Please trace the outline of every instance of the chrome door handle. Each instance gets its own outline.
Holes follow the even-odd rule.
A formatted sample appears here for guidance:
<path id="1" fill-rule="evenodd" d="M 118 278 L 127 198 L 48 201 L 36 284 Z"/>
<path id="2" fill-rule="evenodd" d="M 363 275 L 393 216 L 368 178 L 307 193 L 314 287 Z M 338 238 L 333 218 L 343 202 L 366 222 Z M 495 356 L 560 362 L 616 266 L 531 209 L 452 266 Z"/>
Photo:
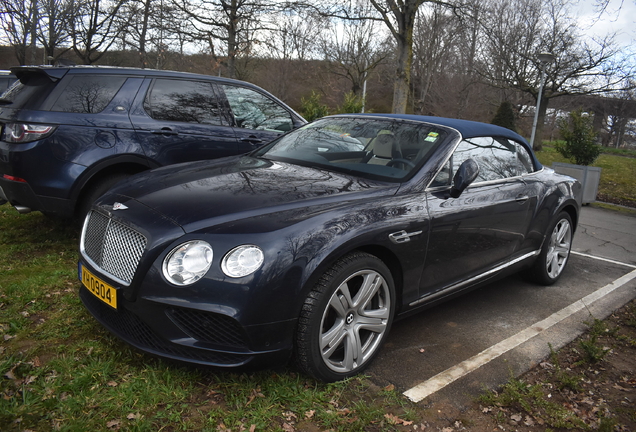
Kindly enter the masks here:
<path id="1" fill-rule="evenodd" d="M 398 232 L 390 234 L 389 238 L 394 244 L 398 244 L 405 243 L 410 241 L 412 236 L 420 235 L 423 231 L 419 231 L 408 233 L 404 230 Z"/>

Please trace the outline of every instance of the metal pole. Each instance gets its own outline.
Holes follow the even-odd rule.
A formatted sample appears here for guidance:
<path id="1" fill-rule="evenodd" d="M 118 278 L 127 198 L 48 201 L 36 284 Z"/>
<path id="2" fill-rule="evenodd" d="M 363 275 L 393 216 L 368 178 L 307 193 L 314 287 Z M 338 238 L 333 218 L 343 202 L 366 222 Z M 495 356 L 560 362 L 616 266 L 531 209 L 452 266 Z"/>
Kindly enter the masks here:
<path id="1" fill-rule="evenodd" d="M 541 80 L 539 90 L 533 124 L 531 134 L 530 143 L 530 147 L 534 149 L 534 143 L 538 121 L 539 112 L 543 89 L 546 74 L 545 69 L 546 63 L 541 62 Z"/>
<path id="2" fill-rule="evenodd" d="M 361 113 L 365 113 L 366 98 L 367 82 L 367 76 L 366 78 L 367 72 L 365 72 L 364 77 L 363 85 L 362 100 L 362 108 Z"/>

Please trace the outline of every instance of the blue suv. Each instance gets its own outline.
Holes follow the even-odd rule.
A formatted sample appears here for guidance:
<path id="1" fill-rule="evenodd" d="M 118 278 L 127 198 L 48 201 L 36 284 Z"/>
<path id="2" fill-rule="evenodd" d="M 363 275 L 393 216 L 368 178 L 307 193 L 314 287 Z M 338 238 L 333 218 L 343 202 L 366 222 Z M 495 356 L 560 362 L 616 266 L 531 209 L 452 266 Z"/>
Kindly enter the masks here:
<path id="1" fill-rule="evenodd" d="M 82 218 L 94 200 L 123 178 L 155 167 L 188 161 L 219 158 L 248 152 L 305 123 L 304 119 L 285 104 L 257 86 L 236 80 L 179 72 L 107 67 L 42 67 L 12 67 L 11 72 L 20 80 L 0 95 L 0 205 L 7 201 L 21 213 L 40 211 L 48 215 L 64 218 Z"/>

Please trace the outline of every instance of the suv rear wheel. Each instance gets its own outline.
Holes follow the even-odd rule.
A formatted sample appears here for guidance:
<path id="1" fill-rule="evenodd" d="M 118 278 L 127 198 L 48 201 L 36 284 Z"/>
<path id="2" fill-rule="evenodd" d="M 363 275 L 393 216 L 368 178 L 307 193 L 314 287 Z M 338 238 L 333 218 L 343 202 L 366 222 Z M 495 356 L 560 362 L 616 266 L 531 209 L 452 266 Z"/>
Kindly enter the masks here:
<path id="1" fill-rule="evenodd" d="M 122 172 L 117 173 L 111 173 L 91 182 L 83 192 L 76 208 L 76 219 L 81 224 L 90 210 L 94 202 L 102 195 L 119 182 L 131 176 L 133 174 Z"/>

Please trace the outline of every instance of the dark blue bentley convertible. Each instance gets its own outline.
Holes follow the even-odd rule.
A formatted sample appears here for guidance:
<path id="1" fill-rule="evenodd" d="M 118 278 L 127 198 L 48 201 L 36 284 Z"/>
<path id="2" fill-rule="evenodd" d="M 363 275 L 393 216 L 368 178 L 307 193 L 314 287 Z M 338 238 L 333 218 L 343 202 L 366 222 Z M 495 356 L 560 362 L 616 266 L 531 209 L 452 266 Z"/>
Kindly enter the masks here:
<path id="1" fill-rule="evenodd" d="M 332 382 L 358 373 L 368 365 L 388 335 L 392 321 L 520 269 L 539 284 L 555 283 L 565 269 L 580 208 L 580 184 L 541 166 L 523 138 L 509 130 L 488 124 L 431 117 L 377 114 L 332 116 L 308 124 L 247 155 L 171 166 L 133 176 L 99 199 L 86 217 L 81 238 L 79 276 L 82 282 L 81 299 L 92 314 L 111 332 L 142 351 L 180 361 L 222 367 L 235 367 L 258 363 L 277 364 L 292 357 L 307 374 Z"/>

